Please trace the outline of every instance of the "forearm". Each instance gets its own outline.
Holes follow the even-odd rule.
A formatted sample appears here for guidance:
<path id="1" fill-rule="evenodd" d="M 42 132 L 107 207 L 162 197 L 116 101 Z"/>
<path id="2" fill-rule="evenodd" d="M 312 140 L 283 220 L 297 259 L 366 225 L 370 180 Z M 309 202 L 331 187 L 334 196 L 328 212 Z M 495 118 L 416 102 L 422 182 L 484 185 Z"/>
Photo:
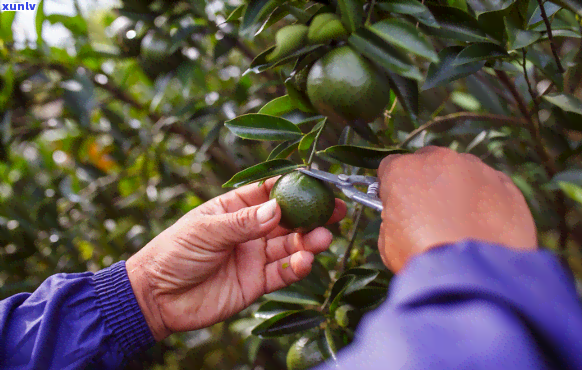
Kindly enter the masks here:
<path id="1" fill-rule="evenodd" d="M 133 294 L 123 261 L 97 273 L 67 274 L 57 274 L 48 279 L 32 294 L 24 293 L 11 297 L 0 302 L 0 367 L 15 369 L 25 368 L 62 369 L 77 369 L 93 364 L 101 368 L 116 369 L 129 357 L 153 344 L 153 339 Z"/>
<path id="2" fill-rule="evenodd" d="M 358 328 L 354 342 L 338 355 L 340 368 L 353 368 L 357 367 L 407 369 L 475 369 L 508 368 L 517 369 L 582 368 L 582 314 L 573 283 L 554 257 L 548 252 L 517 252 L 501 247 L 472 242 L 465 242 L 432 250 L 413 259 L 393 282 L 388 300 L 377 310 L 365 316 Z"/>

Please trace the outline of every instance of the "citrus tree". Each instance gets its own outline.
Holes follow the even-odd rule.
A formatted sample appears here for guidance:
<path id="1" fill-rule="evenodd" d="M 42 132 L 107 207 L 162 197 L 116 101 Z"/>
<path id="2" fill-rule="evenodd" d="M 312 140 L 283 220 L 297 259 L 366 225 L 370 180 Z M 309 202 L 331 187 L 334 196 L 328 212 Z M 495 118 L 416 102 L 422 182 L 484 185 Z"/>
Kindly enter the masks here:
<path id="1" fill-rule="evenodd" d="M 95 271 L 132 254 L 187 211 L 230 188 L 293 172 L 298 167 L 313 166 L 334 173 L 373 175 L 381 159 L 393 153 L 410 152 L 426 145 L 438 145 L 477 155 L 491 166 L 508 174 L 523 193 L 537 222 L 540 244 L 556 253 L 578 277 L 582 276 L 580 212 L 582 177 L 580 157 L 582 150 L 582 60 L 581 25 L 582 5 L 579 0 L 341 0 L 149 1 L 123 0 L 115 11 L 83 13 L 77 4 L 73 15 L 45 14 L 42 0 L 35 15 L 37 39 L 19 44 L 14 41 L 14 13 L 0 12 L 0 295 L 5 296 L 34 289 L 47 277 L 58 272 Z M 349 215 L 340 224 L 330 226 L 335 238 L 329 250 L 316 256 L 310 275 L 300 282 L 269 295 L 225 323 L 203 330 L 171 336 L 128 367 L 224 369 L 263 367 L 267 369 L 301 369 L 336 357 L 338 351 L 351 342 L 360 317 L 386 300 L 391 274 L 382 263 L 377 251 L 380 214 L 348 201 Z M 59 24 L 71 33 L 67 43 L 53 46 L 43 39 L 43 29 Z M 298 214 L 312 212 L 296 203 Z M 313 194 L 313 185 L 302 189 Z"/>

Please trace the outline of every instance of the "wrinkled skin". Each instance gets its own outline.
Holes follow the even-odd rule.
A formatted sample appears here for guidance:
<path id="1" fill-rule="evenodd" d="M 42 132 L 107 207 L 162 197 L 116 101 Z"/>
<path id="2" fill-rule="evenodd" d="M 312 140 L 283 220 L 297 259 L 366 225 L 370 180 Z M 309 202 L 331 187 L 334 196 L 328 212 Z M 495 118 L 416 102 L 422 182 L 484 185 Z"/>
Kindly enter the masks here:
<path id="1" fill-rule="evenodd" d="M 207 327 L 224 320 L 246 308 L 264 294 L 278 290 L 300 280 L 309 274 L 314 256 L 328 248 L 332 240 L 332 235 L 327 229 L 320 227 L 305 235 L 293 233 L 279 226 L 281 211 L 275 200 L 269 202 L 269 193 L 277 178 L 266 181 L 262 186 L 251 184 L 213 199 L 189 212 L 170 227 L 156 237 L 126 263 L 129 279 L 139 305 L 156 340 L 160 340 L 175 332 L 189 331 Z M 338 222 L 346 215 L 346 204 L 337 198 L 334 212 L 328 224 Z"/>
<path id="2" fill-rule="evenodd" d="M 522 194 L 507 175 L 488 166 L 474 155 L 456 152 L 447 148 L 435 147 L 426 147 L 412 154 L 392 155 L 383 160 L 378 171 L 380 182 L 380 196 L 384 205 L 379 243 L 379 249 L 383 262 L 394 272 L 400 271 L 410 258 L 434 247 L 470 238 L 498 244 L 520 250 L 532 250 L 537 248 L 537 233 L 532 215 Z"/>

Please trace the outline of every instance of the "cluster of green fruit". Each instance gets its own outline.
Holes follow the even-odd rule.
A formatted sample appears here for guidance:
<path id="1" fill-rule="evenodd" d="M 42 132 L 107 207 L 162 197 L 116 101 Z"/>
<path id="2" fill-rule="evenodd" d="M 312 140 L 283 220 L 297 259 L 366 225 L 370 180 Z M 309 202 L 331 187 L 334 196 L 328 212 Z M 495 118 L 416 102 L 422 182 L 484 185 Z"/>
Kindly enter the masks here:
<path id="1" fill-rule="evenodd" d="M 280 60 L 309 45 L 327 45 L 325 54 L 319 55 L 317 59 L 308 61 L 298 68 L 286 83 L 288 90 L 294 90 L 300 94 L 289 91 L 289 94 L 300 100 L 302 104 L 340 125 L 352 125 L 357 131 L 380 116 L 389 102 L 390 96 L 389 79 L 382 71 L 344 42 L 350 35 L 337 15 L 333 13 L 322 13 L 315 16 L 308 25 L 296 24 L 281 28 L 276 35 L 276 48 L 265 57 L 268 62 Z"/>

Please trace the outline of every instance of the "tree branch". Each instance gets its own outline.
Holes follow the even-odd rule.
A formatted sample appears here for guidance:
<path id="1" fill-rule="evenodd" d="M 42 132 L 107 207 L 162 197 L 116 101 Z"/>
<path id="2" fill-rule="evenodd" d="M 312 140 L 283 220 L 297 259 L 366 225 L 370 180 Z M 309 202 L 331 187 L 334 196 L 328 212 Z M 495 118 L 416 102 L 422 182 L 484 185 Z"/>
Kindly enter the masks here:
<path id="1" fill-rule="evenodd" d="M 543 5 L 542 0 L 537 0 L 540 8 L 541 15 L 546 26 L 552 52 L 556 61 L 558 69 L 560 73 L 566 72 L 561 63 L 553 37 L 551 26 L 550 22 L 547 16 L 545 9 Z"/>
<path id="2" fill-rule="evenodd" d="M 457 122 L 470 119 L 471 120 L 488 121 L 497 125 L 498 126 L 503 126 L 508 124 L 523 125 L 527 122 L 519 118 L 501 115 L 483 114 L 464 112 L 454 113 L 446 116 L 438 117 L 422 125 L 410 133 L 405 140 L 397 146 L 403 148 L 408 144 L 417 136 L 423 132 L 441 124 Z"/>
<path id="3" fill-rule="evenodd" d="M 496 73 L 500 80 L 508 89 L 512 94 L 517 104 L 518 108 L 528 123 L 528 128 L 532 137 L 535 141 L 534 148 L 541 159 L 544 167 L 549 177 L 553 177 L 558 172 L 553 158 L 546 152 L 538 127 L 529 113 L 526 104 L 514 85 L 509 78 L 507 74 L 503 71 L 495 70 Z M 565 250 L 569 232 L 566 220 L 567 209 L 564 195 L 562 191 L 558 191 L 555 201 L 557 211 L 560 216 L 559 231 L 560 235 L 559 242 L 559 246 L 562 251 Z"/>

